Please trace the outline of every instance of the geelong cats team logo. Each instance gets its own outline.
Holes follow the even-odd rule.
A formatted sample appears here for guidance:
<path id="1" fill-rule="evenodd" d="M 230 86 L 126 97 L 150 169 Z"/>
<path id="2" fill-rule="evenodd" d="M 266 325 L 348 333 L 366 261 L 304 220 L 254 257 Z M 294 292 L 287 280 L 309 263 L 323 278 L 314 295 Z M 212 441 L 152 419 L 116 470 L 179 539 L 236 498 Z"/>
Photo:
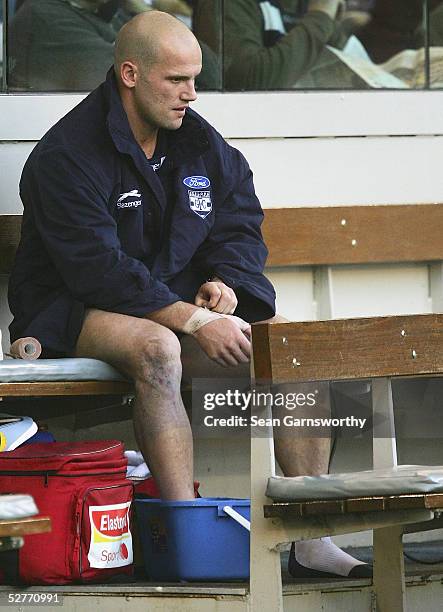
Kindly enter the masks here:
<path id="1" fill-rule="evenodd" d="M 211 213 L 212 209 L 211 192 L 209 188 L 211 184 L 209 178 L 202 176 L 192 176 L 183 179 L 183 183 L 189 188 L 188 191 L 189 205 L 191 210 L 196 214 L 203 219 Z"/>

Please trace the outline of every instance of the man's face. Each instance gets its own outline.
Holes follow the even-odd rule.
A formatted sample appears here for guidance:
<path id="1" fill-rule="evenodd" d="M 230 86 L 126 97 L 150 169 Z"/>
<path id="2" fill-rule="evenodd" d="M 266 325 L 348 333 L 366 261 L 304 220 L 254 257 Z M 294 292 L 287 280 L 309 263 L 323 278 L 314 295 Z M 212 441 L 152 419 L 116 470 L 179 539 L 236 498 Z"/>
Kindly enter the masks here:
<path id="1" fill-rule="evenodd" d="M 169 49 L 164 49 L 159 52 L 159 59 L 147 69 L 139 71 L 137 84 L 134 90 L 134 97 L 135 107 L 140 119 L 150 127 L 154 129 L 161 128 L 171 130 L 176 130 L 181 126 L 187 105 L 197 98 L 195 90 L 195 79 L 201 70 L 201 52 L 198 45 L 185 47 L 171 45 Z"/>

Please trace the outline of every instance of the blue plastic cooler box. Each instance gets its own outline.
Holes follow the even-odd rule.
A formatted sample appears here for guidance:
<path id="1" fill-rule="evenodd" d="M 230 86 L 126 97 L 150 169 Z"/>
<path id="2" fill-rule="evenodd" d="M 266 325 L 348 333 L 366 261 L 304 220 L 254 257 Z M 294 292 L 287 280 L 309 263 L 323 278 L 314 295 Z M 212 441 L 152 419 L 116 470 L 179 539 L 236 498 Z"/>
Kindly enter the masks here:
<path id="1" fill-rule="evenodd" d="M 157 499 L 135 499 L 135 506 L 146 571 L 150 579 L 158 581 L 166 581 L 245 580 L 249 578 L 249 538 L 250 499 L 210 498 L 199 498 L 191 501 L 165 501 Z"/>

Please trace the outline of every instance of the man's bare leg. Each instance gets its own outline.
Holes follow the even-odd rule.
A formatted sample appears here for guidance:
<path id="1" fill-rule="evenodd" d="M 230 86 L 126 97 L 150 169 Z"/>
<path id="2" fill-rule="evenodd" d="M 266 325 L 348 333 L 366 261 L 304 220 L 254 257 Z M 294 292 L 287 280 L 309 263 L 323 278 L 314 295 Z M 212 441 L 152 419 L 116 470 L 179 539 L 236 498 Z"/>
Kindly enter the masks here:
<path id="1" fill-rule="evenodd" d="M 328 536 L 321 539 L 292 543 L 288 568 L 291 575 L 297 579 L 303 579 L 310 576 L 334 575 L 360 577 L 370 576 L 371 572 L 367 565 L 349 555 L 336 546 Z M 327 474 L 330 454 L 330 431 L 326 428 L 322 433 L 323 437 L 303 437 L 304 432 L 300 431 L 296 436 L 296 430 L 289 435 L 285 432 L 274 431 L 274 444 L 276 458 L 285 476 L 312 475 Z M 182 349 L 183 377 L 188 383 L 194 378 L 242 378 L 249 382 L 249 364 L 243 364 L 233 368 L 224 368 L 211 361 L 200 348 L 194 338 L 186 336 L 181 339 Z M 329 416 L 329 404 L 326 393 L 320 393 L 319 397 L 324 405 L 318 406 L 324 416 Z M 292 393 L 295 385 L 280 385 L 277 391 Z M 269 323 L 282 323 L 287 322 L 283 317 L 277 316 Z M 296 415 L 302 417 L 312 417 L 312 407 L 306 413 Z"/>
<path id="2" fill-rule="evenodd" d="M 330 443 L 330 432 L 326 432 L 324 437 L 302 437 L 294 435 L 290 436 L 274 436 L 274 446 L 276 459 L 284 475 L 288 477 L 293 477 L 301 475 L 308 475 L 312 476 L 328 473 L 331 444 Z M 286 323 L 290 321 L 281 315 L 277 314 L 274 317 L 263 322 L 274 324 L 275 323 Z M 288 385 L 286 389 L 289 392 L 293 391 L 294 385 Z M 282 385 L 281 391 L 284 393 L 285 389 Z"/>
<path id="3" fill-rule="evenodd" d="M 308 540 L 292 543 L 289 558 L 288 571 L 294 578 L 303 580 L 308 577 L 337 576 L 360 578 L 370 577 L 372 572 L 371 567 L 348 554 L 334 544 L 329 536 L 314 540 Z M 330 428 L 322 430 L 322 437 L 304 437 L 303 430 L 297 436 L 297 430 L 289 435 L 285 432 L 274 431 L 274 445 L 276 458 L 285 476 L 289 477 L 303 475 L 315 476 L 328 473 L 330 454 Z M 312 410 L 316 408 L 316 414 L 321 410 L 321 416 L 326 417 L 330 416 L 329 389 L 325 392 L 318 395 L 322 404 L 297 413 L 297 417 L 312 417 Z M 294 385 L 281 385 L 278 390 L 283 393 L 294 391 Z M 283 317 L 277 315 L 268 323 L 282 323 L 287 322 Z"/>
<path id="4" fill-rule="evenodd" d="M 193 482 L 193 448 L 191 428 L 180 395 L 181 370 L 180 345 L 176 335 L 167 328 L 149 320 L 92 309 L 87 313 L 75 352 L 76 356 L 100 359 L 114 366 L 135 382 L 136 397 L 133 416 L 135 434 L 140 449 L 159 486 L 162 498 L 182 500 L 194 499 Z"/>
<path id="5" fill-rule="evenodd" d="M 330 437 L 325 433 L 326 437 L 315 437 L 311 438 L 292 436 L 275 436 L 274 441 L 276 459 L 280 466 L 285 476 L 313 475 L 325 474 L 328 470 L 330 451 Z M 190 384 L 193 378 L 220 378 L 233 379 L 238 378 L 249 380 L 250 376 L 250 364 L 241 364 L 235 367 L 226 368 L 218 365 L 213 361 L 202 351 L 197 342 L 192 336 L 185 336 L 181 339 L 182 351 L 183 379 Z M 289 321 L 280 315 L 263 322 L 276 323 L 284 323 Z M 293 391 L 293 386 L 288 385 L 288 392 Z"/>

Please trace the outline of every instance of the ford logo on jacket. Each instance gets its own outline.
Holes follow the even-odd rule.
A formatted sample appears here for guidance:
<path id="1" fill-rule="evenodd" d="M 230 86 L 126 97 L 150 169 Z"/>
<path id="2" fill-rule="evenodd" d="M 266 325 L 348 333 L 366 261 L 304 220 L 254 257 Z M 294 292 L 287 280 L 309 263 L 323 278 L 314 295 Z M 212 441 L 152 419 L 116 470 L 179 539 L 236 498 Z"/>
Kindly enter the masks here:
<path id="1" fill-rule="evenodd" d="M 183 183 L 187 186 L 191 188 L 197 188 L 202 189 L 206 188 L 210 186 L 210 181 L 207 177 L 199 176 L 192 176 L 190 177 L 186 177 L 183 181 Z"/>

